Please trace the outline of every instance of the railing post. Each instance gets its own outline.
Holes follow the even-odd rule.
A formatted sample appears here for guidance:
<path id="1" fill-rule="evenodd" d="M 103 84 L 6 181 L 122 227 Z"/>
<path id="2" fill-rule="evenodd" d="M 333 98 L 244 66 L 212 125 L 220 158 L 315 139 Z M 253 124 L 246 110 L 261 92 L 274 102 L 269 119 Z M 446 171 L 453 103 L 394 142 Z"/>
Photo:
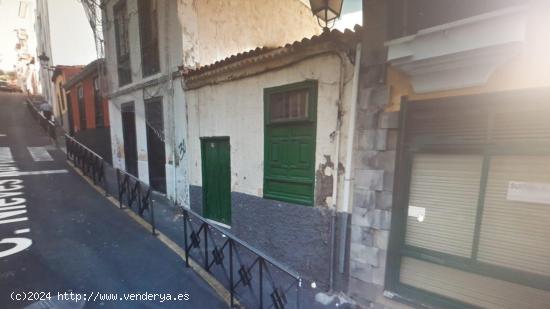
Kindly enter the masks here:
<path id="1" fill-rule="evenodd" d="M 122 190 L 120 170 L 118 168 L 116 169 L 117 175 L 117 182 L 119 202 L 119 208 L 122 209 Z"/>
<path id="2" fill-rule="evenodd" d="M 66 152 L 66 157 L 69 162 L 70 160 L 70 155 L 69 157 L 70 149 L 69 145 L 70 143 L 70 139 L 66 136 L 65 140 Z"/>
<path id="3" fill-rule="evenodd" d="M 230 266 L 229 264 L 229 269 L 230 275 L 229 273 L 230 289 L 230 305 L 232 309 L 234 306 L 234 287 L 233 268 L 233 242 L 231 238 L 228 239 L 229 245 L 229 260 Z"/>
<path id="4" fill-rule="evenodd" d="M 297 305 L 297 309 L 300 309 L 301 307 L 301 296 L 302 282 L 302 278 L 300 278 L 298 279 L 297 288 L 297 299 L 296 297 Z"/>
<path id="5" fill-rule="evenodd" d="M 154 206 L 153 201 L 149 192 L 148 197 L 148 203 L 150 207 L 151 216 L 152 234 L 155 235 L 156 235 L 156 229 L 154 215 Z"/>
<path id="6" fill-rule="evenodd" d="M 183 209 L 183 213 L 184 229 L 184 233 L 185 239 L 184 237 L 185 255 L 186 267 L 189 267 L 189 254 L 188 249 L 189 251 L 188 244 L 188 229 L 187 224 L 188 218 L 188 214 L 186 209 Z"/>
<path id="7" fill-rule="evenodd" d="M 94 156 L 91 160 L 92 164 L 91 165 L 92 172 L 91 170 L 93 183 L 95 185 L 97 184 L 96 175 L 97 171 L 96 164 L 97 158 Z"/>
<path id="8" fill-rule="evenodd" d="M 264 308 L 263 307 L 263 258 L 261 257 L 259 257 L 259 290 L 260 296 L 259 294 L 260 302 L 260 309 Z"/>
<path id="9" fill-rule="evenodd" d="M 204 230 L 204 234 L 205 242 L 204 240 L 205 252 L 205 268 L 209 273 L 208 260 L 209 260 L 208 255 L 209 255 L 208 250 L 208 224 L 204 223 L 203 224 Z"/>

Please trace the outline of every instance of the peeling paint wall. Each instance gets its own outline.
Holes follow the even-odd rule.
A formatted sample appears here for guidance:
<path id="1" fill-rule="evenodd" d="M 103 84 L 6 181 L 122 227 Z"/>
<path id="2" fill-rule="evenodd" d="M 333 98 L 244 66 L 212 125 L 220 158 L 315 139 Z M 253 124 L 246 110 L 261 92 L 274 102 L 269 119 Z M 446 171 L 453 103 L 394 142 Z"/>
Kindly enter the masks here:
<path id="1" fill-rule="evenodd" d="M 130 59 L 132 74 L 132 82 L 122 87 L 118 85 L 115 37 L 113 19 L 113 8 L 117 1 L 107 2 L 104 12 L 105 49 L 109 89 L 111 96 L 109 103 L 113 160 L 115 167 L 125 169 L 120 105 L 127 102 L 135 102 L 139 178 L 148 184 L 149 179 L 147 155 L 146 127 L 144 111 L 144 100 L 150 97 L 162 97 L 164 112 L 167 193 L 170 198 L 176 199 L 181 205 L 187 205 L 189 196 L 188 165 L 189 150 L 194 149 L 195 144 L 188 141 L 190 135 L 187 130 L 188 109 L 181 80 L 171 80 L 167 78 L 170 73 L 177 71 L 179 66 L 193 67 L 210 63 L 237 53 L 261 46 L 278 46 L 319 33 L 321 30 L 308 7 L 298 0 L 265 1 L 243 0 L 158 0 L 160 73 L 142 78 L 138 12 L 137 0 L 126 0 L 129 22 Z M 142 89 L 137 86 L 147 82 L 154 82 L 161 77 L 169 80 Z M 262 192 L 255 191 L 256 196 Z"/>
<path id="2" fill-rule="evenodd" d="M 311 79 L 318 80 L 317 124 L 315 165 L 317 170 L 316 188 L 317 206 L 327 206 L 327 198 L 332 195 L 332 175 L 336 157 L 335 150 L 336 146 L 333 136 L 337 124 L 340 62 L 339 56 L 327 54 L 305 60 L 285 68 L 246 78 L 186 91 L 186 96 L 189 107 L 189 137 L 190 179 L 191 185 L 201 186 L 202 182 L 201 168 L 200 137 L 221 136 L 229 136 L 231 149 L 231 191 L 263 197 L 264 123 L 264 105 L 263 98 L 264 88 L 279 86 Z M 351 91 L 352 66 L 345 57 L 346 69 L 343 96 L 343 120 L 340 144 L 345 146 L 346 138 L 346 129 L 348 124 L 347 113 Z M 345 147 L 340 146 L 340 162 L 345 158 Z"/>
<path id="3" fill-rule="evenodd" d="M 179 166 L 175 165 L 174 154 L 178 144 L 187 136 L 185 122 L 175 120 L 184 118 L 185 113 L 185 104 L 182 87 L 180 80 L 169 80 L 145 88 L 133 90 L 128 93 L 111 97 L 109 101 L 109 112 L 111 116 L 111 133 L 113 161 L 113 166 L 125 170 L 124 151 L 124 144 L 121 119 L 121 105 L 130 101 L 135 104 L 138 165 L 138 176 L 144 183 L 149 183 L 149 173 L 144 100 L 154 97 L 162 97 L 163 106 L 166 162 L 166 179 L 168 196 L 184 206 L 188 203 L 188 193 L 186 160 L 185 156 L 178 159 Z M 132 73 L 132 82 L 122 87 L 118 86 L 116 51 L 113 18 L 113 7 L 117 2 L 109 2 L 103 14 L 106 14 L 105 37 L 106 57 L 108 74 L 109 88 L 111 94 L 146 82 L 155 80 L 177 70 L 178 66 L 182 64 L 182 38 L 178 15 L 178 3 L 174 1 L 162 0 L 158 1 L 159 50 L 160 72 L 150 76 L 142 77 L 139 31 L 139 24 L 136 0 L 127 0 L 129 23 L 130 57 Z"/>
<path id="4" fill-rule="evenodd" d="M 202 65 L 209 64 L 222 59 L 230 55 L 264 46 L 271 47 L 278 47 L 291 42 L 320 33 L 321 29 L 308 6 L 298 0 L 261 1 L 256 0 L 180 0 L 178 8 L 182 29 L 183 59 L 186 66 L 193 67 L 198 64 Z"/>

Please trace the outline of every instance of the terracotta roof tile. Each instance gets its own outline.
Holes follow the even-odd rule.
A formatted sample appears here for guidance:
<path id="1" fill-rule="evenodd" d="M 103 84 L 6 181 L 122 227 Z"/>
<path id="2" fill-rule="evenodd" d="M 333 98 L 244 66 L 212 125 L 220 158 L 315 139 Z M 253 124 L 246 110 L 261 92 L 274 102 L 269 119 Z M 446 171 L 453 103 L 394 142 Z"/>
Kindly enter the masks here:
<path id="1" fill-rule="evenodd" d="M 315 35 L 310 38 L 304 38 L 298 42 L 298 40 L 280 47 L 261 47 L 229 56 L 224 59 L 215 62 L 211 64 L 206 65 L 193 69 L 185 69 L 183 73 L 183 77 L 190 77 L 200 75 L 204 73 L 232 65 L 240 66 L 265 60 L 303 48 L 316 44 L 329 41 L 339 41 L 346 42 L 356 40 L 360 35 L 363 29 L 360 25 L 356 25 L 353 30 L 347 29 L 343 32 L 335 29 L 330 31 L 326 31 L 318 35 Z"/>

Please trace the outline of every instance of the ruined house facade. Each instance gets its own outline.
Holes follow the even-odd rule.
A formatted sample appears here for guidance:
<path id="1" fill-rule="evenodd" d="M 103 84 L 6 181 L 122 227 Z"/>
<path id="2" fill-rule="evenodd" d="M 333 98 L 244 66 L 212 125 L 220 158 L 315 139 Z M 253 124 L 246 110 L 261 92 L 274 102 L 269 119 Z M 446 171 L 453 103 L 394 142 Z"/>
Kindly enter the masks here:
<path id="1" fill-rule="evenodd" d="M 257 247 L 298 272 L 323 290 L 335 285 L 337 275 L 331 265 L 331 256 L 336 256 L 337 222 L 344 200 L 344 177 L 350 121 L 354 84 L 358 82 L 358 65 L 355 61 L 357 44 L 362 30 L 358 26 L 355 31 L 347 30 L 343 33 L 335 30 L 288 44 L 279 48 L 259 48 L 183 73 L 188 111 L 188 141 L 191 208 L 205 217 L 218 222 L 231 229 L 232 233 Z"/>
<path id="2" fill-rule="evenodd" d="M 109 112 L 110 116 L 113 162 L 114 166 L 135 175 L 158 191 L 163 192 L 180 205 L 189 206 L 188 144 L 188 109 L 184 93 L 183 80 L 179 77 L 180 73 L 224 58 L 257 46 L 273 47 L 318 33 L 320 29 L 308 8 L 302 1 L 290 0 L 271 2 L 243 1 L 177 1 L 159 0 L 153 1 L 122 0 L 106 2 L 103 10 L 105 47 L 109 81 Z M 276 11 L 279 22 L 274 23 L 272 13 Z M 296 26 L 287 28 L 288 23 Z"/>

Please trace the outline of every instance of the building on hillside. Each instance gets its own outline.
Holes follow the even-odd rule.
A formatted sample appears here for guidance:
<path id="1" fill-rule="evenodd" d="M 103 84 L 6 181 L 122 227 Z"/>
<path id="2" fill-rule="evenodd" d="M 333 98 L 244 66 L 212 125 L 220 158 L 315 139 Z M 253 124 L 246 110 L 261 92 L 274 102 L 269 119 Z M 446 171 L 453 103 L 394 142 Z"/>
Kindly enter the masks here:
<path id="1" fill-rule="evenodd" d="M 363 306 L 378 308 L 547 308 L 550 303 L 550 169 L 550 43 L 550 7 L 548 1 L 474 1 L 446 1 L 366 0 L 363 7 L 368 26 L 364 34 L 363 74 L 359 98 L 361 112 L 357 119 L 357 150 L 354 154 L 354 197 L 351 226 L 349 294 Z"/>
<path id="2" fill-rule="evenodd" d="M 52 73 L 57 65 L 80 65 L 88 63 L 97 58 L 94 38 L 82 5 L 79 1 L 67 0 L 36 0 L 35 21 L 34 25 L 36 37 L 36 50 L 37 58 L 34 64 L 40 67 L 38 76 L 41 86 L 42 94 L 45 98 L 52 106 L 52 110 L 62 102 L 57 102 L 58 97 L 56 97 L 55 86 L 52 81 Z"/>
<path id="3" fill-rule="evenodd" d="M 335 231 L 330 231 L 335 210 L 343 205 L 343 172 L 345 168 L 346 150 L 353 85 L 359 75 L 355 69 L 354 58 L 361 28 L 357 27 L 356 32 L 348 30 L 343 33 L 336 30 L 289 44 L 279 48 L 260 48 L 226 58 L 215 63 L 187 71 L 183 74 L 188 123 L 187 145 L 188 149 L 191 208 L 204 217 L 231 229 L 231 232 L 295 270 L 324 290 L 331 285 L 331 249 Z"/>
<path id="4" fill-rule="evenodd" d="M 63 127 L 64 131 L 72 134 L 73 125 L 72 124 L 72 119 L 69 115 L 68 111 L 67 100 L 66 98 L 67 94 L 64 85 L 68 81 L 82 70 L 83 66 L 71 66 L 57 65 L 52 74 L 52 81 L 54 85 L 54 91 L 56 100 L 53 110 L 56 121 L 59 125 Z"/>
<path id="5" fill-rule="evenodd" d="M 34 15 L 35 1 L 25 0 L 19 0 L 17 1 L 0 1 L 0 20 L 2 20 L 3 25 L 0 31 L 0 40 L 2 43 L 0 50 L 0 67 L 4 72 L 14 70 L 17 75 L 17 86 L 26 93 L 31 94 L 38 94 L 40 90 L 38 79 L 38 65 L 35 61 L 36 43 L 36 38 L 34 34 Z"/>
<path id="6" fill-rule="evenodd" d="M 228 56 L 260 46 L 273 47 L 319 33 L 320 29 L 308 6 L 299 0 L 287 0 L 271 2 L 247 0 L 215 1 L 122 0 L 107 2 L 103 9 L 105 50 L 109 80 L 109 101 L 114 166 L 123 169 L 149 184 L 157 191 L 164 192 L 180 205 L 189 206 L 189 198 L 187 122 L 187 107 L 181 78 L 177 77 L 179 72 L 215 62 Z"/>
<path id="7" fill-rule="evenodd" d="M 15 69 L 18 79 L 17 83 L 23 92 L 30 94 L 37 94 L 38 92 L 35 58 L 33 55 L 34 40 L 30 38 L 25 28 L 20 28 L 15 30 L 17 38 L 17 42 L 15 47 L 17 60 L 15 64 Z"/>
<path id="8" fill-rule="evenodd" d="M 111 148 L 109 111 L 107 98 L 103 91 L 106 81 L 105 59 L 98 59 L 85 66 L 81 71 L 65 82 L 63 87 L 65 91 L 68 117 L 69 128 L 68 132 L 77 140 L 88 147 L 101 156 L 108 162 L 112 164 Z"/>

